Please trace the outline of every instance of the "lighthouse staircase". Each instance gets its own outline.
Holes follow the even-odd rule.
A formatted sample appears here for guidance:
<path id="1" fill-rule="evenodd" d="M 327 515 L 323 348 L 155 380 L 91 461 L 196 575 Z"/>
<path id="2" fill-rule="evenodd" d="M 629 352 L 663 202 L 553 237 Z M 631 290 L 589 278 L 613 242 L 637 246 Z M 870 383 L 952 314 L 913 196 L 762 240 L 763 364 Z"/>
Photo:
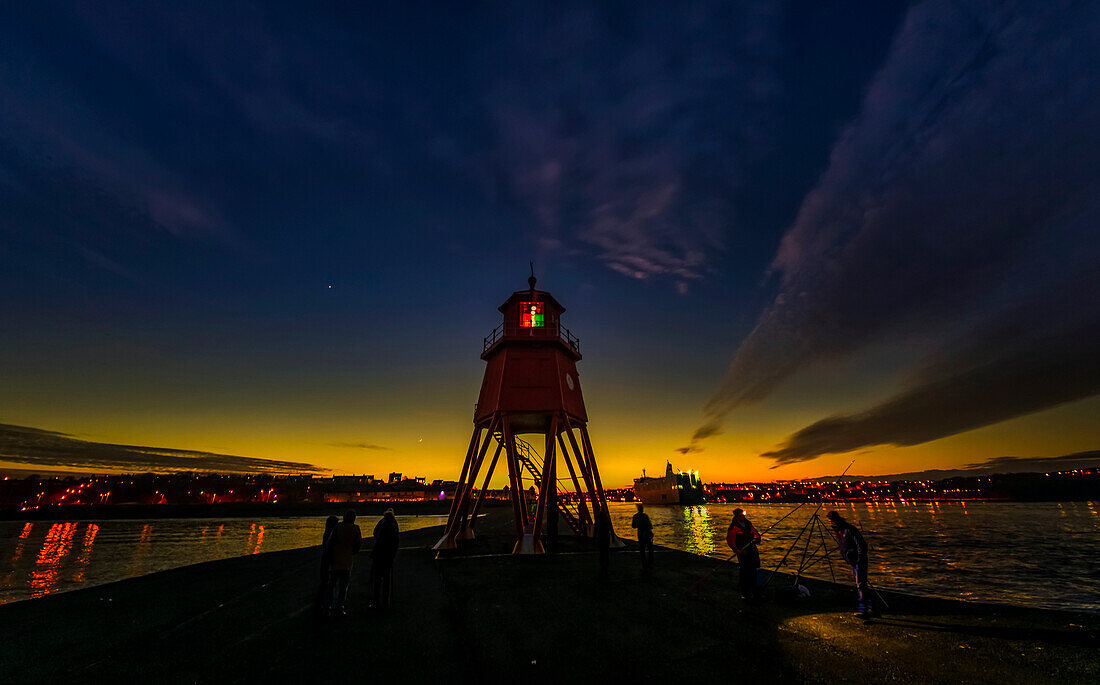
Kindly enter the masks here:
<path id="1" fill-rule="evenodd" d="M 568 479 L 557 478 L 555 504 L 562 517 L 573 532 L 580 537 L 585 535 L 588 522 L 580 506 L 580 499 L 584 493 L 571 493 L 561 484 Z M 530 474 L 530 478 L 522 476 L 522 480 L 532 482 L 536 491 L 540 490 L 542 482 L 543 459 L 532 445 L 518 436 L 514 436 L 517 459 L 526 471 Z M 536 513 L 535 507 L 528 507 L 526 525 L 533 526 Z M 504 447 L 504 438 L 502 432 L 498 431 L 492 436 Z"/>

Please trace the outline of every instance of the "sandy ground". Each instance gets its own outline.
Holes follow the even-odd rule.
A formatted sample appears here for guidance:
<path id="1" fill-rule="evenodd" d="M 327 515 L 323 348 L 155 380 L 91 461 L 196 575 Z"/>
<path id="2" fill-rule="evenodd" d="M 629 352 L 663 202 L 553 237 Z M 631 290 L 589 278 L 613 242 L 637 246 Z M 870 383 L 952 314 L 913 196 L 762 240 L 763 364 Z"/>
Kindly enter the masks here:
<path id="1" fill-rule="evenodd" d="M 440 534 L 436 528 L 402 535 L 394 608 L 384 614 L 368 610 L 369 559 L 363 554 L 353 575 L 348 617 L 320 620 L 311 608 L 317 573 L 317 548 L 264 554 L 197 565 L 107 585 L 0 607 L 0 683 L 84 682 L 151 683 L 262 682 L 357 682 L 377 679 L 411 682 L 523 681 L 568 683 L 598 680 L 672 682 L 889 682 L 1100 683 L 1100 616 L 964 603 L 885 594 L 892 610 L 869 624 L 853 616 L 854 588 L 811 582 L 812 598 L 793 603 L 766 602 L 745 606 L 736 594 L 736 566 L 727 564 L 711 575 L 715 560 L 659 548 L 653 573 L 644 575 L 631 547 L 612 553 L 610 579 L 598 581 L 596 552 L 587 545 L 564 539 L 553 557 L 509 557 L 510 523 L 502 511 L 482 522 L 478 543 L 461 554 L 439 559 L 427 548 Z M 791 583 L 780 575 L 770 589 Z"/>

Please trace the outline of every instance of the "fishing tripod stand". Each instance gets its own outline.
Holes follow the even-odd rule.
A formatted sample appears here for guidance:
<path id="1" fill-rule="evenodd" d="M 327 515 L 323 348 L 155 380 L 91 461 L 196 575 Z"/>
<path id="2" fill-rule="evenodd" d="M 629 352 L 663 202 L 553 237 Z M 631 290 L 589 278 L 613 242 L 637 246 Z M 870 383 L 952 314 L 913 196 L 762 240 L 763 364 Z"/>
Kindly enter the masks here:
<path id="1" fill-rule="evenodd" d="M 801 553 L 795 573 L 793 583 L 794 588 L 798 588 L 803 573 L 823 559 L 827 562 L 832 581 L 836 583 L 835 572 L 830 554 L 835 550 L 839 555 L 839 544 L 819 513 L 823 505 L 819 504 L 765 582 L 764 589 L 768 586 L 801 543 L 802 545 Z M 875 587 L 868 582 L 867 585 L 884 608 L 889 609 L 889 605 Z M 816 532 L 818 542 L 814 542 Z"/>
<path id="2" fill-rule="evenodd" d="M 780 561 L 775 567 L 765 583 L 765 589 L 777 574 L 780 568 L 784 566 L 794 553 L 796 548 L 802 543 L 802 549 L 795 573 L 794 583 L 795 587 L 805 571 L 824 559 L 828 564 L 831 579 L 835 584 L 836 578 L 830 553 L 838 549 L 837 543 L 831 531 L 827 530 L 827 524 L 822 520 L 820 503 L 811 516 L 804 525 Z M 815 543 L 815 532 L 819 541 Z"/>

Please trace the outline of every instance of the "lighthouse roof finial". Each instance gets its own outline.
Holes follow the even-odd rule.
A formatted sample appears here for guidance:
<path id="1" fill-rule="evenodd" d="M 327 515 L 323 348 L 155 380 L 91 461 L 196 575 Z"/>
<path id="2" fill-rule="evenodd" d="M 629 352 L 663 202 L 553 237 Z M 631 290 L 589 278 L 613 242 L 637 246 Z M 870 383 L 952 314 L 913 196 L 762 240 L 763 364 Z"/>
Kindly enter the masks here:
<path id="1" fill-rule="evenodd" d="M 532 291 L 535 289 L 536 279 L 533 268 L 533 261 L 529 262 L 531 271 L 528 281 L 530 288 Z"/>

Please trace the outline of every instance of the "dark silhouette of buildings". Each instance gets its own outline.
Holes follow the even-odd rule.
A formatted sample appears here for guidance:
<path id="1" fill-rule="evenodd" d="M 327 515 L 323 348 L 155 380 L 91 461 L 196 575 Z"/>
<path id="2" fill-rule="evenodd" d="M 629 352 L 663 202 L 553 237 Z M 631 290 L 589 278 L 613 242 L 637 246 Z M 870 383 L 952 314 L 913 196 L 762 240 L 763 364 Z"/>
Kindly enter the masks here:
<path id="1" fill-rule="evenodd" d="M 0 510 L 14 514 L 46 508 L 123 505 L 304 504 L 375 502 L 452 501 L 457 482 L 410 477 L 388 483 L 369 476 L 266 475 L 190 473 L 156 474 L 146 473 L 99 476 L 0 477 Z M 1100 467 L 1057 472 L 1000 474 L 927 481 L 826 480 L 753 483 L 714 483 L 706 485 L 707 502 L 780 503 L 810 501 L 959 501 L 982 500 L 1026 501 L 1100 501 Z M 635 502 L 633 487 L 604 490 L 609 501 Z M 509 488 L 486 490 L 485 500 L 509 501 Z M 523 499 L 534 500 L 538 493 L 534 488 L 527 488 Z M 564 504 L 576 495 L 565 491 L 558 496 Z"/>

